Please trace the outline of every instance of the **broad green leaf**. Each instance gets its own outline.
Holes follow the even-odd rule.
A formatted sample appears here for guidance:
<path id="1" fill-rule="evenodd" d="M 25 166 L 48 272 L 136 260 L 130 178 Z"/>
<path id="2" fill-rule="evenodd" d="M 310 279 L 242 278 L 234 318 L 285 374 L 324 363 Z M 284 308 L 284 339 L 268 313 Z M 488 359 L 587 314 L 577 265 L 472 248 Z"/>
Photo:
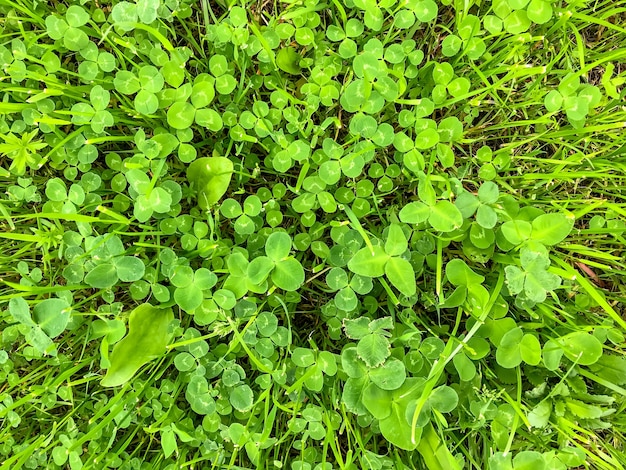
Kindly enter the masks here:
<path id="1" fill-rule="evenodd" d="M 248 385 L 244 384 L 240 384 L 233 389 L 229 391 L 229 400 L 232 406 L 238 411 L 243 412 L 249 411 L 252 407 L 254 402 L 254 394 L 252 390 Z"/>
<path id="2" fill-rule="evenodd" d="M 370 277 L 381 277 L 385 272 L 385 266 L 390 257 L 384 250 L 383 247 L 377 246 L 373 246 L 372 250 L 367 247 L 361 249 L 352 257 L 348 263 L 348 267 L 353 273 Z"/>
<path id="3" fill-rule="evenodd" d="M 25 334 L 25 338 L 27 342 L 37 349 L 40 353 L 45 354 L 49 354 L 53 356 L 57 356 L 56 347 L 54 343 L 38 325 L 35 325 Z"/>
<path id="4" fill-rule="evenodd" d="M 174 299 L 179 307 L 185 311 L 191 313 L 202 304 L 204 297 L 202 291 L 202 289 L 194 284 L 187 285 L 189 286 L 176 289 L 174 293 Z"/>
<path id="5" fill-rule="evenodd" d="M 342 351 L 341 356 L 341 361 L 342 367 L 345 372 L 349 377 L 354 378 L 360 378 L 364 376 L 368 373 L 368 368 L 366 364 L 359 358 L 355 347 L 348 347 Z"/>
<path id="6" fill-rule="evenodd" d="M 439 143 L 440 139 L 440 134 L 435 129 L 429 128 L 420 132 L 417 136 L 415 140 L 415 148 L 419 150 L 424 150 L 429 149 L 435 146 Z"/>
<path id="7" fill-rule="evenodd" d="M 161 70 L 164 80 L 170 85 L 175 88 L 180 87 L 184 81 L 185 77 L 185 69 L 184 64 L 182 64 L 177 60 L 170 60 L 164 64 Z"/>
<path id="8" fill-rule="evenodd" d="M 309 367 L 315 363 L 315 356 L 312 350 L 307 348 L 297 347 L 292 353 L 291 358 L 294 363 L 297 367 L 305 368 Z"/>
<path id="9" fill-rule="evenodd" d="M 353 289 L 349 287 L 345 287 L 338 291 L 334 298 L 335 305 L 340 309 L 344 311 L 349 312 L 355 309 L 358 305 L 359 301 Z"/>
<path id="10" fill-rule="evenodd" d="M 464 218 L 468 218 L 472 216 L 480 206 L 480 202 L 478 198 L 474 195 L 468 191 L 462 191 L 457 197 L 455 201 L 455 206 L 459 209 L 461 213 Z"/>
<path id="11" fill-rule="evenodd" d="M 100 289 L 107 289 L 114 286 L 119 281 L 115 265 L 111 263 L 103 263 L 92 269 L 85 277 L 85 281 L 89 286 Z"/>
<path id="12" fill-rule="evenodd" d="M 343 323 L 346 336 L 351 339 L 360 339 L 362 338 L 371 332 L 369 325 L 371 321 L 366 317 L 360 317 L 355 319 L 345 319 Z"/>
<path id="13" fill-rule="evenodd" d="M 508 288 L 510 293 L 513 295 L 519 294 L 524 288 L 524 281 L 526 278 L 526 276 L 522 270 L 516 266 L 505 266 L 504 271 L 506 275 L 506 284 Z"/>
<path id="14" fill-rule="evenodd" d="M 453 357 L 453 364 L 458 373 L 461 380 L 466 381 L 471 381 L 475 377 L 476 373 L 476 368 L 474 364 L 463 352 L 460 352 Z"/>
<path id="15" fill-rule="evenodd" d="M 120 92 L 124 94 L 133 94 L 140 90 L 141 86 L 139 80 L 135 74 L 129 71 L 123 70 L 117 72 L 113 82 L 115 89 Z"/>
<path id="16" fill-rule="evenodd" d="M 476 222 L 482 227 L 488 229 L 494 228 L 497 223 L 498 218 L 496 213 L 494 209 L 490 206 L 484 204 L 479 206 L 476 213 Z"/>
<path id="17" fill-rule="evenodd" d="M 90 100 L 93 107 L 96 111 L 100 111 L 106 109 L 109 103 L 110 99 L 110 93 L 106 90 L 100 85 L 95 85 L 97 86 L 93 87 L 90 93 Z"/>
<path id="18" fill-rule="evenodd" d="M 406 369 L 403 362 L 395 358 L 389 358 L 384 364 L 369 371 L 369 376 L 373 383 L 383 390 L 394 390 L 402 386 L 406 378 Z"/>
<path id="19" fill-rule="evenodd" d="M 549 420 L 552 410 L 552 403 L 548 400 L 543 400 L 529 412 L 527 416 L 528 420 L 532 427 L 545 428 L 548 424 Z"/>
<path id="20" fill-rule="evenodd" d="M 561 94 L 556 90 L 552 90 L 548 92 L 544 99 L 544 105 L 548 112 L 555 112 L 560 110 L 563 102 L 563 98 Z"/>
<path id="21" fill-rule="evenodd" d="M 492 204 L 496 203 L 499 197 L 499 190 L 498 185 L 492 182 L 489 181 L 482 183 L 478 191 L 478 197 L 481 202 L 485 204 Z"/>
<path id="22" fill-rule="evenodd" d="M 137 14 L 142 23 L 149 24 L 156 20 L 157 16 L 157 11 L 160 5 L 160 0 L 138 0 L 137 3 Z"/>
<path id="23" fill-rule="evenodd" d="M 421 437 L 417 449 L 423 458 L 427 468 L 431 470 L 461 470 L 462 468 L 457 459 L 452 454 L 445 442 L 440 437 L 439 433 L 436 432 L 432 424 L 429 424 L 423 428 Z"/>
<path id="24" fill-rule="evenodd" d="M 391 405 L 393 396 L 391 392 L 380 387 L 373 383 L 364 390 L 363 397 L 363 403 L 369 412 L 377 419 L 384 419 L 391 415 Z"/>
<path id="25" fill-rule="evenodd" d="M 195 113 L 195 121 L 198 125 L 206 128 L 213 132 L 217 132 L 222 129 L 224 124 L 221 116 L 218 112 L 211 108 L 203 108 L 201 109 L 197 109 Z"/>
<path id="26" fill-rule="evenodd" d="M 436 230 L 442 232 L 451 232 L 461 227 L 463 223 L 463 216 L 457 207 L 449 201 L 438 201 L 435 205 L 431 207 L 431 212 L 428 219 L 431 226 Z"/>
<path id="27" fill-rule="evenodd" d="M 509 34 L 517 35 L 525 32 L 530 28 L 531 22 L 528 18 L 527 14 L 525 10 L 517 10 L 508 15 L 504 20 L 504 27 Z"/>
<path id="28" fill-rule="evenodd" d="M 140 90 L 137 94 L 134 100 L 134 104 L 135 108 L 138 112 L 142 114 L 149 115 L 153 114 L 157 111 L 159 106 L 159 102 L 157 97 L 154 93 L 144 90 Z"/>
<path id="29" fill-rule="evenodd" d="M 451 57 L 457 54 L 461 48 L 462 44 L 462 40 L 457 36 L 452 33 L 444 38 L 442 45 L 442 51 L 443 55 L 447 57 Z"/>
<path id="30" fill-rule="evenodd" d="M 166 429 L 161 431 L 161 444 L 163 451 L 164 457 L 168 458 L 176 452 L 178 451 L 177 441 L 174 432 L 170 427 Z"/>
<path id="31" fill-rule="evenodd" d="M 131 312 L 129 322 L 129 331 L 126 337 L 116 344 L 109 358 L 111 365 L 100 385 L 107 387 L 113 387 L 121 385 L 130 380 L 139 369 L 150 361 L 159 357 L 165 353 L 168 340 L 168 325 L 174 318 L 171 308 L 163 309 L 155 307 L 149 304 L 142 304 Z"/>
<path id="32" fill-rule="evenodd" d="M 553 371 L 558 369 L 563 355 L 563 350 L 558 343 L 554 340 L 549 340 L 543 345 L 542 358 L 543 362 L 547 370 Z"/>
<path id="33" fill-rule="evenodd" d="M 596 419 L 601 417 L 605 415 L 605 411 L 601 407 L 589 404 L 579 400 L 571 399 L 566 399 L 565 403 L 569 411 L 579 418 L 586 419 Z"/>
<path id="34" fill-rule="evenodd" d="M 265 250 L 268 257 L 275 262 L 280 261 L 288 257 L 292 246 L 292 241 L 290 236 L 284 232 L 272 232 L 266 240 Z"/>
<path id="35" fill-rule="evenodd" d="M 187 177 L 190 182 L 198 192 L 198 202 L 200 207 L 205 210 L 208 209 L 218 202 L 228 189 L 234 169 L 233 164 L 227 157 L 204 157 L 197 159 L 188 166 L 187 173 Z"/>
<path id="36" fill-rule="evenodd" d="M 171 207 L 172 202 L 172 198 L 170 193 L 165 189 L 161 187 L 156 187 L 151 190 L 148 196 L 149 203 L 153 211 L 160 213 L 165 213 L 169 211 Z"/>
<path id="37" fill-rule="evenodd" d="M 320 351 L 319 353 L 317 362 L 325 374 L 329 376 L 333 376 L 338 372 L 336 356 L 332 353 L 328 351 Z"/>
<path id="38" fill-rule="evenodd" d="M 202 108 L 208 106 L 212 101 L 215 96 L 215 91 L 214 87 L 211 82 L 207 81 L 200 81 L 202 82 L 195 83 L 192 89 L 191 98 L 192 105 L 196 108 Z"/>
<path id="39" fill-rule="evenodd" d="M 501 452 L 497 452 L 490 456 L 488 463 L 490 465 L 488 466 L 489 470 L 513 470 L 512 459 L 512 454 L 509 452 L 505 453 Z"/>
<path id="40" fill-rule="evenodd" d="M 520 344 L 524 335 L 522 328 L 517 327 L 504 334 L 496 351 L 496 360 L 501 367 L 508 368 L 513 368 L 518 366 L 522 361 L 520 349 Z"/>
<path id="41" fill-rule="evenodd" d="M 370 367 L 376 367 L 382 364 L 390 354 L 390 342 L 381 334 L 370 333 L 370 334 L 364 336 L 357 344 L 357 355 Z"/>
<path id="42" fill-rule="evenodd" d="M 276 55 L 276 63 L 279 68 L 285 72 L 294 75 L 300 74 L 300 70 L 299 62 L 301 57 L 293 47 L 282 47 Z"/>
<path id="43" fill-rule="evenodd" d="M 260 335 L 268 337 L 272 335 L 277 331 L 278 325 L 278 321 L 277 317 L 273 313 L 267 312 L 261 312 L 255 320 L 255 324 Z"/>
<path id="44" fill-rule="evenodd" d="M 167 121 L 169 125 L 175 129 L 187 129 L 193 124 L 195 115 L 195 108 L 190 103 L 179 101 L 171 105 L 167 112 Z"/>
<path id="45" fill-rule="evenodd" d="M 247 268 L 247 276 L 252 284 L 260 284 L 265 281 L 274 267 L 274 262 L 269 258 L 265 256 L 261 256 L 252 260 L 249 264 Z"/>
<path id="46" fill-rule="evenodd" d="M 63 38 L 63 42 L 65 46 L 70 50 L 75 51 L 80 51 L 89 45 L 89 36 L 85 32 L 80 29 L 72 27 L 69 27 L 65 33 Z M 94 69 L 97 70 L 97 65 Z M 96 64 L 92 63 L 94 66 Z"/>
<path id="47" fill-rule="evenodd" d="M 48 15 L 45 20 L 47 32 L 50 38 L 54 40 L 59 40 L 63 39 L 63 37 L 69 26 L 65 20 L 52 15 Z"/>
<path id="48" fill-rule="evenodd" d="M 535 335 L 529 334 L 525 334 L 522 339 L 520 343 L 520 354 L 523 361 L 528 364 L 535 366 L 539 364 L 541 360 L 541 345 L 539 341 Z"/>
<path id="49" fill-rule="evenodd" d="M 443 142 L 454 142 L 462 138 L 463 128 L 461 121 L 456 117 L 452 116 L 443 119 L 438 125 L 438 132 L 440 136 L 440 140 Z M 452 95 L 455 96 L 451 89 L 452 85 L 463 86 L 462 90 L 457 94 L 461 95 L 467 93 L 465 89 L 465 83 L 466 82 L 460 82 L 461 78 L 452 81 L 448 86 Z M 462 79 L 467 81 L 467 87 L 469 87 L 469 81 L 466 79 Z M 464 85 L 459 84 L 463 83 Z"/>
<path id="50" fill-rule="evenodd" d="M 448 413 L 452 411 L 457 407 L 459 399 L 456 391 L 452 388 L 446 385 L 442 385 L 432 390 L 426 403 L 427 406 L 442 413 Z"/>
<path id="51" fill-rule="evenodd" d="M 34 306 L 33 313 L 33 317 L 35 321 L 50 338 L 54 338 L 60 335 L 65 329 L 70 319 L 71 309 L 65 300 L 52 298 L 43 300 Z"/>
<path id="52" fill-rule="evenodd" d="M 390 257 L 384 267 L 385 274 L 393 286 L 397 288 L 401 293 L 409 297 L 415 295 L 416 291 L 416 284 L 415 273 L 411 264 L 405 259 L 398 257 Z"/>
<path id="53" fill-rule="evenodd" d="M 335 267 L 328 272 L 326 278 L 326 282 L 329 287 L 334 290 L 339 290 L 348 286 L 349 282 L 348 276 L 345 270 L 341 268 Z"/>
<path id="54" fill-rule="evenodd" d="M 541 24 L 547 23 L 552 17 L 553 13 L 553 9 L 551 3 L 547 1 L 543 0 L 532 0 L 529 5 L 527 9 L 527 13 L 529 20 L 533 21 L 534 23 Z"/>
<path id="55" fill-rule="evenodd" d="M 553 340 L 559 344 L 568 359 L 581 365 L 591 365 L 598 361 L 602 355 L 603 351 L 602 343 L 594 336 L 583 331 L 578 331 Z"/>
<path id="56" fill-rule="evenodd" d="M 385 251 L 388 255 L 393 256 L 398 256 L 403 254 L 407 249 L 408 245 L 407 239 L 401 227 L 397 224 L 391 224 L 388 230 L 387 237 L 385 245 Z"/>
<path id="57" fill-rule="evenodd" d="M 517 246 L 526 241 L 530 238 L 533 229 L 531 224 L 529 222 L 521 220 L 514 220 L 512 221 L 508 221 L 503 224 L 500 229 L 504 237 L 513 245 Z"/>
<path id="58" fill-rule="evenodd" d="M 549 246 L 558 244 L 567 237 L 572 230 L 575 218 L 573 214 L 567 214 L 557 213 L 555 214 L 545 214 L 541 215 L 532 221 L 532 230 L 530 238 Z"/>
<path id="59" fill-rule="evenodd" d="M 123 282 L 131 282 L 136 281 L 142 278 L 145 272 L 145 265 L 140 259 L 132 256 L 124 256 L 115 259 L 115 265 L 119 279 Z"/>
<path id="60" fill-rule="evenodd" d="M 24 298 L 20 297 L 16 297 L 9 300 L 9 313 L 13 316 L 14 320 L 20 323 L 25 325 L 34 326 L 34 322 L 33 322 L 28 304 Z"/>
<path id="61" fill-rule="evenodd" d="M 516 454 L 513 459 L 513 465 L 515 470 L 545 470 L 545 462 L 542 453 L 535 451 L 529 451 L 525 450 Z"/>
<path id="62" fill-rule="evenodd" d="M 391 403 L 391 414 L 386 418 L 380 421 L 379 426 L 384 437 L 390 442 L 401 449 L 408 450 L 415 450 L 416 444 L 411 441 L 412 430 L 411 426 L 406 417 L 408 408 L 410 403 L 414 403 L 420 395 L 423 387 L 424 379 L 408 378 L 400 388 L 392 392 L 393 400 Z M 415 436 L 416 442 L 419 442 L 422 434 L 422 428 L 415 429 Z"/>
<path id="63" fill-rule="evenodd" d="M 111 13 L 111 18 L 114 23 L 133 23 L 137 22 L 138 18 L 137 11 L 137 5 L 126 1 L 122 1 L 113 6 Z"/>
<path id="64" fill-rule="evenodd" d="M 399 214 L 400 220 L 405 223 L 418 224 L 427 221 L 430 214 L 430 207 L 423 203 L 418 201 L 415 201 L 408 204 L 402 208 Z"/>
<path id="65" fill-rule="evenodd" d="M 209 415 L 215 412 L 216 408 L 216 405 L 214 400 L 210 393 L 207 380 L 205 377 L 197 375 L 193 375 L 185 391 L 185 397 L 191 406 L 191 409 L 195 412 L 201 415 Z"/>
<path id="66" fill-rule="evenodd" d="M 342 395 L 342 401 L 347 410 L 358 415 L 364 415 L 369 412 L 363 403 L 363 395 L 366 388 L 370 383 L 367 376 L 363 375 L 358 378 L 349 377 L 344 384 Z"/>
<path id="67" fill-rule="evenodd" d="M 278 287 L 287 291 L 296 291 L 304 283 L 305 277 L 305 273 L 303 268 L 299 261 L 292 257 L 276 263 L 275 267 L 271 274 L 272 282 Z"/>
<path id="68" fill-rule="evenodd" d="M 451 284 L 455 286 L 468 286 L 472 284 L 482 284 L 484 277 L 475 273 L 467 264 L 465 261 L 457 258 L 449 261 L 446 266 L 446 275 Z"/>
<path id="69" fill-rule="evenodd" d="M 413 10 L 416 16 L 420 21 L 425 23 L 433 20 L 437 17 L 438 11 L 437 3 L 431 0 L 419 0 L 414 3 Z"/>
<path id="70" fill-rule="evenodd" d="M 592 371 L 597 375 L 610 382 L 620 385 L 626 385 L 626 357 L 615 355 L 603 355 L 591 367 Z"/>
<path id="71" fill-rule="evenodd" d="M 234 308 L 236 304 L 236 299 L 235 294 L 231 291 L 227 289 L 219 289 L 214 292 L 212 297 L 217 305 L 225 310 L 230 310 Z"/>

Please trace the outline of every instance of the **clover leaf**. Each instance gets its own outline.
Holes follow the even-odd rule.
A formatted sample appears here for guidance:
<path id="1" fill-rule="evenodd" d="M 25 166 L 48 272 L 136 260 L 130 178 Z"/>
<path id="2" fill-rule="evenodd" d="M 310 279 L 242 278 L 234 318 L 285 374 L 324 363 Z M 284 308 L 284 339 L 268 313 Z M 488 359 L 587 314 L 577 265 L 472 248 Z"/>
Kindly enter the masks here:
<path id="1" fill-rule="evenodd" d="M 356 252 L 348 263 L 348 268 L 354 273 L 361 276 L 374 277 L 386 276 L 392 284 L 406 296 L 412 296 L 416 293 L 415 272 L 410 262 L 401 256 L 407 251 L 407 238 L 398 224 L 391 224 L 389 230 L 384 248 L 377 245 L 363 248 Z"/>
<path id="2" fill-rule="evenodd" d="M 522 249 L 520 257 L 522 267 L 510 266 L 505 266 L 506 281 L 509 291 L 513 295 L 519 294 L 523 292 L 526 297 L 535 302 L 543 302 L 546 298 L 547 292 L 551 291 L 559 287 L 561 280 L 557 275 L 548 272 L 550 261 L 547 255 L 542 252 L 532 251 L 529 249 Z"/>

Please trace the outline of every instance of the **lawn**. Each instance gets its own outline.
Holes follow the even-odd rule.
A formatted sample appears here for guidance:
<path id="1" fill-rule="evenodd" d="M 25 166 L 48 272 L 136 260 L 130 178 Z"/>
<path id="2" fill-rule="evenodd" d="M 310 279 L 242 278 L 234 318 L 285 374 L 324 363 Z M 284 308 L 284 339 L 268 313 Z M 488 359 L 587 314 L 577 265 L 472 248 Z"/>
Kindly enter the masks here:
<path id="1" fill-rule="evenodd" d="M 144 0 L 54 1 L 0 0 L 0 469 L 64 469 L 509 470 L 624 469 L 626 463 L 626 1 L 506 0 Z"/>

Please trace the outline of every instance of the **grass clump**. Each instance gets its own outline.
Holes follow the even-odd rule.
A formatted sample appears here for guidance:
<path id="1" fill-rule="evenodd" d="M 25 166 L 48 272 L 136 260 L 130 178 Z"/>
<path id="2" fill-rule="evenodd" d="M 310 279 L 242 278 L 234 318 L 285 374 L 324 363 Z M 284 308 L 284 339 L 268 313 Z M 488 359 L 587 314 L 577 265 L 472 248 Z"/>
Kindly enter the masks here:
<path id="1" fill-rule="evenodd" d="M 0 325 L 0 468 L 100 469 L 255 468 L 304 470 L 409 468 L 446 469 L 616 469 L 624 466 L 626 360 L 624 354 L 625 113 L 624 3 L 496 0 L 490 2 L 402 1 L 291 2 L 154 0 L 50 3 L 0 0 Z"/>

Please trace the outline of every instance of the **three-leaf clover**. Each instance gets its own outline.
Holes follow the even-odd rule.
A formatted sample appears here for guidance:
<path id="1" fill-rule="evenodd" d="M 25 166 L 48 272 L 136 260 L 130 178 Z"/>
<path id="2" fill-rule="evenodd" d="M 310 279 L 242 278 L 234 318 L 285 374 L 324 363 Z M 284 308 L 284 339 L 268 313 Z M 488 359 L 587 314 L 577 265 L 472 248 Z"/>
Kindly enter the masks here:
<path id="1" fill-rule="evenodd" d="M 53 298 L 42 300 L 36 304 L 31 315 L 30 307 L 27 302 L 21 297 L 16 297 L 9 300 L 9 312 L 15 321 L 24 327 L 26 331 L 24 333 L 26 341 L 42 354 L 49 354 L 56 356 L 57 350 L 55 345 L 52 340 L 61 334 L 65 329 L 70 319 L 71 313 L 71 309 L 65 300 L 58 298 Z"/>
<path id="2" fill-rule="evenodd" d="M 265 248 L 266 256 L 260 256 L 253 259 L 248 266 L 247 272 L 248 278 L 254 284 L 260 284 L 270 277 L 275 286 L 286 291 L 295 291 L 304 283 L 305 277 L 304 269 L 298 260 L 290 254 L 292 246 L 292 239 L 286 232 L 273 232 L 268 237 L 266 241 Z"/>
<path id="3" fill-rule="evenodd" d="M 579 74 L 570 73 L 565 76 L 560 83 L 557 89 L 549 91 L 544 99 L 544 107 L 551 113 L 557 112 L 561 110 L 565 111 L 567 118 L 573 126 L 578 127 L 583 125 L 588 114 L 602 102 L 602 94 L 596 86 L 587 84 L 581 85 Z"/>
<path id="4" fill-rule="evenodd" d="M 71 5 L 67 10 L 65 14 L 65 19 L 52 15 L 47 16 L 45 21 L 47 32 L 51 39 L 56 40 L 62 40 L 65 47 L 72 51 L 79 51 L 84 48 L 89 44 L 89 38 L 85 31 L 81 29 L 90 19 L 89 13 L 82 7 L 78 5 Z"/>
<path id="5" fill-rule="evenodd" d="M 107 238 L 103 235 L 86 240 L 85 244 L 87 253 L 91 255 L 91 260 L 84 264 L 87 271 L 84 280 L 89 286 L 99 289 L 108 289 L 116 285 L 119 281 L 126 282 L 133 282 L 142 278 L 145 272 L 145 266 L 143 261 L 139 258 L 134 256 L 124 255 L 125 251 L 124 247 L 119 237 L 115 236 Z"/>
<path id="6" fill-rule="evenodd" d="M 223 125 L 222 118 L 218 112 L 209 107 L 215 96 L 214 79 L 207 74 L 196 77 L 189 97 L 191 102 L 184 100 L 175 101 L 169 108 L 167 112 L 167 122 L 172 128 L 180 130 L 190 128 L 194 122 L 200 126 L 215 132 L 220 130 Z"/>
<path id="7" fill-rule="evenodd" d="M 124 70 L 118 71 L 114 79 L 114 85 L 116 90 L 124 94 L 129 95 L 136 94 L 134 101 L 134 105 L 137 112 L 147 115 L 154 114 L 160 106 L 160 103 L 157 94 L 163 89 L 165 81 L 164 76 L 158 68 L 152 65 L 145 65 L 139 68 L 137 75 L 133 71 Z"/>
<path id="8" fill-rule="evenodd" d="M 141 222 L 148 221 L 154 212 L 161 214 L 169 212 L 173 202 L 172 192 L 169 191 L 168 185 L 162 185 L 154 187 L 154 179 L 151 180 L 144 171 L 137 169 L 132 169 L 124 173 L 129 184 L 129 193 L 135 202 L 133 214 Z"/>
<path id="9" fill-rule="evenodd" d="M 409 297 L 416 294 L 416 282 L 414 269 L 410 262 L 402 256 L 408 251 L 408 240 L 399 224 L 390 224 L 384 247 L 379 245 L 365 247 L 356 252 L 348 264 L 348 268 L 357 275 L 369 277 L 379 277 L 385 275 L 394 286 L 403 294 Z"/>
<path id="10" fill-rule="evenodd" d="M 546 299 L 547 293 L 559 287 L 561 283 L 561 278 L 553 273 L 548 272 L 550 261 L 548 255 L 542 251 L 534 251 L 527 248 L 523 248 L 520 255 L 521 268 L 510 265 L 505 267 L 506 281 L 509 291 L 513 296 L 522 293 L 530 300 L 538 303 L 542 302 Z"/>
<path id="11" fill-rule="evenodd" d="M 334 298 L 334 303 L 340 310 L 347 311 L 353 311 L 358 305 L 358 299 L 357 294 L 364 295 L 368 293 L 372 290 L 373 286 L 371 278 L 366 276 L 361 276 L 357 274 L 353 275 L 351 279 L 348 278 L 348 275 L 344 269 L 340 267 L 333 267 L 328 273 L 326 277 L 326 282 L 332 291 L 337 291 Z"/>
<path id="12" fill-rule="evenodd" d="M 114 125 L 114 119 L 112 114 L 107 110 L 110 100 L 110 93 L 100 85 L 96 85 L 91 89 L 90 96 L 90 104 L 86 103 L 77 103 L 72 106 L 71 110 L 72 118 L 72 122 L 77 125 L 90 124 L 92 130 L 97 133 L 102 133 L 106 127 L 110 127 Z"/>

